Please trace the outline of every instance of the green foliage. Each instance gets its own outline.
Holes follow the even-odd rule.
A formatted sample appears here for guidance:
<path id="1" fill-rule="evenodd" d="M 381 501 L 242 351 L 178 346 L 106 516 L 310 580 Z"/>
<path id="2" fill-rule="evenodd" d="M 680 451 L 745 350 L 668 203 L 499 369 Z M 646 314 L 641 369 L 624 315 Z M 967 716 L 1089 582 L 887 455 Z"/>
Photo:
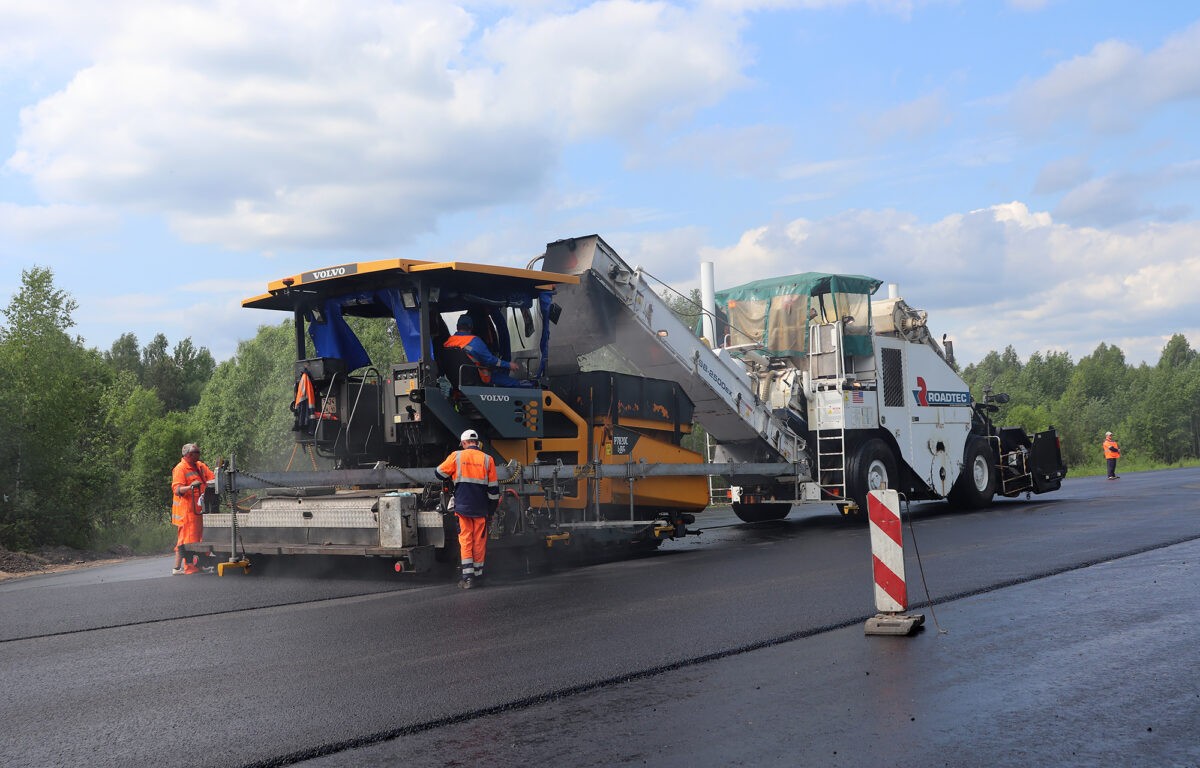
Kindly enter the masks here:
<path id="1" fill-rule="evenodd" d="M 674 291 L 666 290 L 662 293 L 662 298 L 676 317 L 688 328 L 696 328 L 703 313 L 702 302 L 699 289 L 692 289 L 687 296 Z"/>
<path id="2" fill-rule="evenodd" d="M 1076 393 L 1072 393 L 1050 407 L 1061 442 L 1063 455 L 1069 467 L 1076 467 L 1086 464 L 1097 464 L 1100 460 L 1099 446 L 1102 441 L 1104 432 L 1112 429 L 1106 404 L 1098 400 L 1090 399 Z"/>
<path id="3" fill-rule="evenodd" d="M 1004 426 L 1018 426 L 1028 433 L 1034 433 L 1044 431 L 1054 425 L 1053 417 L 1048 409 L 1041 407 L 1022 404 L 1018 404 L 1011 407 L 1004 422 Z"/>
<path id="4" fill-rule="evenodd" d="M 165 407 L 154 391 L 140 386 L 131 372 L 121 370 L 117 372 L 112 384 L 102 396 L 101 403 L 104 410 L 104 420 L 111 437 L 110 449 L 117 465 L 123 469 L 129 469 L 135 445 L 148 430 L 153 422 L 163 416 Z"/>
<path id="5" fill-rule="evenodd" d="M 115 371 L 119 373 L 124 372 L 131 374 L 135 382 L 141 382 L 143 373 L 140 351 L 136 335 L 131 333 L 125 333 L 115 341 L 109 351 L 104 353 L 105 362 Z"/>
<path id="6" fill-rule="evenodd" d="M 53 272 L 45 267 L 23 271 L 21 288 L 3 312 L 6 323 L 0 331 L 0 396 L 1 428 L 6 438 L 0 443 L 0 543 L 10 548 L 62 542 L 76 546 L 87 543 L 91 532 L 90 517 L 109 489 L 104 478 L 105 467 L 94 465 L 96 417 L 105 382 L 110 377 L 98 354 L 87 351 L 79 339 L 68 334 L 76 304 L 69 295 L 53 286 Z"/>
<path id="7" fill-rule="evenodd" d="M 110 550 L 118 546 L 130 548 L 134 554 L 142 555 L 161 554 L 172 550 L 176 540 L 177 528 L 168 521 L 159 521 L 144 523 L 120 523 L 98 530 L 93 539 L 92 548 L 101 551 Z"/>
<path id="8" fill-rule="evenodd" d="M 1014 393 L 1019 393 L 1022 397 L 1021 402 L 1030 404 L 1047 406 L 1062 397 L 1068 386 L 1074 366 L 1067 352 L 1048 352 L 1045 357 L 1035 351 L 1021 370 L 1016 382 Z"/>
<path id="9" fill-rule="evenodd" d="M 1103 464 L 1099 447 L 1107 430 L 1116 433 L 1122 444 L 1122 460 L 1148 467 L 1167 465 L 1200 458 L 1200 358 L 1182 335 L 1175 334 L 1166 345 L 1157 366 L 1129 366 L 1120 348 L 1103 343 L 1073 366 L 1066 353 L 1033 354 L 1023 366 L 1009 347 L 1004 354 L 989 353 L 979 364 L 969 366 L 963 375 L 978 398 L 986 385 L 1009 393 L 1012 401 L 997 414 L 997 423 L 1019 425 L 1031 431 L 1051 424 L 1057 427 L 1068 466 L 1097 467 Z"/>
<path id="10" fill-rule="evenodd" d="M 374 366 L 381 375 L 387 375 L 391 364 L 405 362 L 406 357 L 394 322 L 381 322 L 376 319 L 349 317 L 347 323 L 362 344 Z"/>
<path id="11" fill-rule="evenodd" d="M 1183 372 L 1172 367 L 1162 367 L 1154 369 L 1145 368 L 1137 370 L 1134 390 L 1142 394 L 1129 406 L 1127 417 L 1121 429 L 1129 446 L 1137 448 L 1132 451 L 1122 450 L 1123 456 L 1142 452 L 1156 460 L 1171 464 L 1187 456 L 1193 439 L 1191 431 L 1193 413 L 1188 409 L 1187 386 Z"/>
<path id="12" fill-rule="evenodd" d="M 16 550 L 50 543 L 76 546 L 124 544 L 140 552 L 168 551 L 176 533 L 169 523 L 171 471 L 183 442 L 200 442 L 206 462 L 215 467 L 221 457 L 235 456 L 240 467 L 268 470 L 285 468 L 296 457 L 290 405 L 294 395 L 294 333 L 291 321 L 260 328 L 254 338 L 240 343 L 233 358 L 216 365 L 208 351 L 185 339 L 172 347 L 161 333 L 142 349 L 133 333 L 122 335 L 106 353 L 88 349 L 71 332 L 76 302 L 55 286 L 50 269 L 34 268 L 23 273 L 21 286 L 4 311 L 0 334 L 0 466 L 0 544 Z M 1182 334 L 1168 340 L 1156 365 L 1129 366 L 1121 349 L 1103 343 L 1076 364 L 1066 353 L 1036 353 L 1023 362 L 1012 347 L 990 353 L 962 373 L 977 400 L 986 389 L 1011 395 L 995 421 L 1033 432 L 1056 426 L 1072 473 L 1102 468 L 1100 444 L 1107 429 L 1121 439 L 1123 471 L 1200 461 L 1200 357 Z M 406 359 L 392 324 L 349 318 L 379 374 L 386 377 L 389 365 Z M 699 296 L 695 290 L 690 297 L 668 295 L 672 309 L 689 328 L 697 324 Z M 599 367 L 621 370 L 619 355 L 610 350 L 595 355 Z M 704 452 L 704 430 L 699 428 L 684 440 L 685 447 Z"/>
<path id="13" fill-rule="evenodd" d="M 133 448 L 129 469 L 123 476 L 122 491 L 129 508 L 128 522 L 139 523 L 169 521 L 172 500 L 170 488 L 171 472 L 180 459 L 182 446 L 189 442 L 199 442 L 206 454 L 209 450 L 196 437 L 196 430 L 190 415 L 176 412 L 161 416 L 150 423 Z M 211 461 L 206 455 L 203 460 L 211 465 Z"/>
<path id="14" fill-rule="evenodd" d="M 277 325 L 260 327 L 255 338 L 240 343 L 234 357 L 218 365 L 194 412 L 208 457 L 235 456 L 238 466 L 271 469 L 283 469 L 295 445 L 292 430 L 293 417 L 289 407 L 294 398 L 294 331 L 290 320 Z"/>
<path id="15" fill-rule="evenodd" d="M 1158 363 L 1159 369 L 1180 370 L 1185 370 L 1197 360 L 1198 356 L 1197 352 L 1192 350 L 1186 338 L 1181 334 L 1174 334 L 1165 346 Z"/>
<path id="16" fill-rule="evenodd" d="M 188 409 L 198 402 L 205 385 L 215 369 L 215 363 L 207 348 L 196 349 L 189 337 L 179 342 L 168 353 L 168 342 L 164 334 L 158 334 L 151 343 L 143 349 L 141 359 L 141 383 L 156 392 L 169 411 L 180 411 Z"/>

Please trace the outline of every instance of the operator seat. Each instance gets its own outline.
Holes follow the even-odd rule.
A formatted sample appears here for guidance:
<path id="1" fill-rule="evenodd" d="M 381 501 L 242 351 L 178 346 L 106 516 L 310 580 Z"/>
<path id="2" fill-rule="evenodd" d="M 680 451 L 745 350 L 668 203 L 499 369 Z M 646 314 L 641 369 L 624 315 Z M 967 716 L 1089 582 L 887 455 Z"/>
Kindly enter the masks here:
<path id="1" fill-rule="evenodd" d="M 453 388 L 459 389 L 463 386 L 482 386 L 483 382 L 480 373 L 479 366 L 469 357 L 464 349 L 442 347 L 437 354 L 437 362 Z"/>

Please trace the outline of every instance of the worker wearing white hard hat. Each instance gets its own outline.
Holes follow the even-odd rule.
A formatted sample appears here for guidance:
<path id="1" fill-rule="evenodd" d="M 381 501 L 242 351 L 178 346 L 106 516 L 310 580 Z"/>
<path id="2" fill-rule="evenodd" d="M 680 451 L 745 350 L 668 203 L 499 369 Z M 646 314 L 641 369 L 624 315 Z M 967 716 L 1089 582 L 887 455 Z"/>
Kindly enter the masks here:
<path id="1" fill-rule="evenodd" d="M 480 437 L 474 429 L 468 429 L 460 434 L 461 450 L 452 452 L 436 469 L 436 475 L 443 481 L 454 481 L 453 505 L 459 528 L 458 536 L 461 560 L 460 588 L 470 589 L 477 585 L 482 577 L 486 556 L 487 522 L 499 501 L 499 488 L 494 458 L 480 450 Z"/>

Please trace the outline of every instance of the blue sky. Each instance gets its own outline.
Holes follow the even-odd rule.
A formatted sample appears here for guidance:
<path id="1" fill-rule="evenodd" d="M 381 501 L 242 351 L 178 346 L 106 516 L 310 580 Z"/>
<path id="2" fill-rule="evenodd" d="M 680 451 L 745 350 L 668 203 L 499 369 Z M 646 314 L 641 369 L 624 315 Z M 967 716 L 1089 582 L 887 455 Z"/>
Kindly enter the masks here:
<path id="1" fill-rule="evenodd" d="M 598 232 L 629 261 L 683 291 L 697 285 L 700 261 L 715 261 L 718 289 L 762 277 L 814 270 L 860 273 L 896 283 L 910 304 L 928 311 L 934 334 L 948 333 L 963 364 L 1011 344 L 1019 354 L 1066 350 L 1077 361 L 1103 341 L 1120 345 L 1130 362 L 1154 362 L 1172 332 L 1200 347 L 1200 222 L 1200 55 L 1200 10 L 1191 4 L 1084 1 L 714 0 L 707 2 L 282 2 L 123 0 L 101 4 L 0 0 L 0 302 L 17 290 L 22 270 L 45 265 L 78 303 L 76 332 L 91 346 L 106 349 L 123 333 L 191 340 L 224 360 L 261 325 L 284 318 L 239 307 L 272 279 L 322 266 L 392 256 L 524 265 L 551 240 Z"/>

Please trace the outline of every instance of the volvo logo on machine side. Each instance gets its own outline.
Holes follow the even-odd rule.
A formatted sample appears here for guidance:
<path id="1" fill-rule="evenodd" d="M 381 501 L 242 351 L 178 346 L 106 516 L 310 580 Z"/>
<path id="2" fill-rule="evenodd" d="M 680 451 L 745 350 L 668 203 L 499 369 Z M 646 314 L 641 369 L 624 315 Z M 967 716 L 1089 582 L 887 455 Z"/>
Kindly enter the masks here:
<path id="1" fill-rule="evenodd" d="M 929 390 L 923 377 L 917 377 L 917 388 L 913 392 L 919 406 L 969 406 L 971 399 L 969 391 L 949 391 Z"/>
<path id="2" fill-rule="evenodd" d="M 304 283 L 336 277 L 340 277 L 357 273 L 357 264 L 350 264 L 313 271 L 304 274 L 301 282 Z"/>

